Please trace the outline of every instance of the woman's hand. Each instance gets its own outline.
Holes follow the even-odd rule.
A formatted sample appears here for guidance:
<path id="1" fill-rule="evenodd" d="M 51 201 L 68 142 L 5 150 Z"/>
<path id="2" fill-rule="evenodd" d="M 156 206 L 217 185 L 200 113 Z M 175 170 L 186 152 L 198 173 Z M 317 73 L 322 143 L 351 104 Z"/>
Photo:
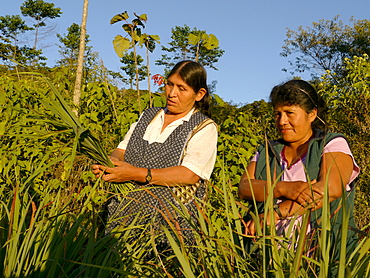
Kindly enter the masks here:
<path id="1" fill-rule="evenodd" d="M 107 167 L 102 165 L 98 165 L 96 164 L 92 165 L 92 171 L 96 177 L 97 179 L 101 176 L 104 181 L 111 182 L 125 182 L 133 179 L 133 175 L 134 171 L 139 168 L 137 168 L 125 162 L 116 160 L 113 159 L 112 161 L 115 166 L 116 167 Z"/>
<path id="2" fill-rule="evenodd" d="M 93 164 L 91 167 L 91 170 L 93 174 L 94 174 L 96 178 L 99 178 L 104 173 L 102 169 L 101 170 L 102 165 L 97 164 Z"/>
<path id="3" fill-rule="evenodd" d="M 102 165 L 94 164 L 91 166 L 92 172 L 96 178 L 102 177 L 103 180 L 108 181 L 114 181 L 112 179 L 116 180 L 118 175 L 117 175 L 120 170 L 113 170 L 117 167 L 111 168 L 113 167 L 106 167 Z M 109 157 L 109 158 L 113 164 L 117 166 L 121 164 L 120 162 L 124 163 L 123 162 L 124 160 L 125 150 L 117 148 L 112 153 Z M 108 178 L 108 174 L 112 172 L 116 173 L 114 174 L 116 175 L 110 176 Z"/>
<path id="4" fill-rule="evenodd" d="M 302 181 L 288 182 L 279 182 L 276 189 L 279 191 L 279 196 L 296 202 L 305 208 L 309 205 L 313 205 L 321 200 L 324 194 L 324 193 L 319 187 L 315 186 L 317 180 L 312 180 L 310 183 Z"/>
<path id="5" fill-rule="evenodd" d="M 245 223 L 245 235 L 247 235 L 254 236 L 256 233 L 256 229 L 257 229 L 255 221 L 252 219 Z M 260 214 L 259 215 L 261 229 L 263 227 L 264 217 L 265 217 L 264 213 L 262 213 Z M 275 224 L 279 219 L 279 217 L 277 213 L 273 210 L 272 209 L 275 222 L 274 220 Z M 270 215 L 268 215 L 266 220 L 266 224 L 269 226 L 271 226 L 271 219 Z"/>

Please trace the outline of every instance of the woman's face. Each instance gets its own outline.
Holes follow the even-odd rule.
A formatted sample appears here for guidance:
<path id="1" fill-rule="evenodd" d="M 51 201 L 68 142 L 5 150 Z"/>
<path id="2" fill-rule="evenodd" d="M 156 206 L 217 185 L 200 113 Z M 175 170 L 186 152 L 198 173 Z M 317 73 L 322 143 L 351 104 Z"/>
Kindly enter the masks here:
<path id="1" fill-rule="evenodd" d="M 275 124 L 277 128 L 280 133 L 283 140 L 289 143 L 302 144 L 308 141 L 312 135 L 312 129 L 311 124 L 316 118 L 317 111 L 315 108 L 312 112 L 308 113 L 302 108 L 298 105 L 293 105 L 289 106 L 285 105 L 277 105 L 274 110 L 274 114 Z"/>
<path id="2" fill-rule="evenodd" d="M 179 74 L 175 73 L 168 78 L 165 88 L 167 103 L 167 108 L 171 114 L 175 114 L 179 116 L 185 116 L 194 106 L 196 101 L 200 101 L 206 93 L 206 89 L 200 89 L 199 92 L 195 92 L 193 88 L 186 84 L 180 76 Z"/>

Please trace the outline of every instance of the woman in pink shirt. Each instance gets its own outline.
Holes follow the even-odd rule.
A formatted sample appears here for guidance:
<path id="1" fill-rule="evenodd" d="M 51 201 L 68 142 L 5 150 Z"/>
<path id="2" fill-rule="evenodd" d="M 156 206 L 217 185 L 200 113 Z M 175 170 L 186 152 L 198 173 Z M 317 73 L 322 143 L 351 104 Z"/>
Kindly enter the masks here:
<path id="1" fill-rule="evenodd" d="M 341 228 L 341 197 L 345 197 L 350 227 L 355 226 L 353 214 L 354 186 L 353 182 L 359 173 L 359 168 L 356 163 L 344 135 L 333 133 L 325 133 L 325 115 L 326 109 L 324 101 L 318 96 L 316 91 L 308 82 L 301 80 L 291 80 L 281 85 L 275 86 L 270 95 L 270 99 L 274 112 L 275 125 L 281 136 L 279 140 L 269 140 L 267 146 L 268 155 L 266 155 L 266 145 L 261 145 L 251 161 L 241 179 L 238 190 L 239 198 L 247 200 L 255 200 L 262 208 L 268 194 L 272 194 L 275 202 L 273 213 L 278 234 L 289 238 L 293 234 L 287 234 L 288 230 L 293 231 L 300 228 L 302 216 L 306 211 L 311 211 L 310 222 L 307 228 L 307 234 L 320 228 L 322 209 L 324 198 L 328 198 L 332 217 L 333 237 L 337 237 L 333 241 L 338 239 L 338 232 Z M 256 224 L 252 218 L 246 222 L 245 233 L 252 236 L 256 234 Z M 347 250 L 354 248 L 356 241 L 356 236 L 353 230 L 348 230 Z M 273 186 L 273 192 L 268 192 L 267 172 L 269 168 Z M 260 211 L 260 218 L 266 217 L 267 212 Z M 325 186 L 328 186 L 328 196 L 324 196 Z M 338 256 L 338 249 L 333 255 Z M 269 225 L 270 215 L 267 219 Z"/>

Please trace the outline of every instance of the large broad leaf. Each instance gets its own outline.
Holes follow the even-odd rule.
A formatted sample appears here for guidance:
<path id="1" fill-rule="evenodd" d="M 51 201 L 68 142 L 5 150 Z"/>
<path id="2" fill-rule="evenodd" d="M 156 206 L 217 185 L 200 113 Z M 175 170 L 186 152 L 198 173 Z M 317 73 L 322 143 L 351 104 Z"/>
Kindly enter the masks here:
<path id="1" fill-rule="evenodd" d="M 188 39 L 189 43 L 193 45 L 197 45 L 199 42 L 201 38 L 198 36 L 192 33 L 190 33 L 188 37 Z"/>
<path id="2" fill-rule="evenodd" d="M 219 42 L 216 36 L 212 34 L 210 34 L 205 42 L 204 46 L 209 50 L 213 49 L 219 46 Z"/>
<path id="3" fill-rule="evenodd" d="M 155 45 L 155 40 L 150 36 L 152 35 L 148 35 L 144 33 L 139 38 L 139 45 L 140 47 L 144 46 L 151 52 L 153 52 L 155 48 L 156 44 Z"/>
<path id="4" fill-rule="evenodd" d="M 113 24 L 118 22 L 127 20 L 129 17 L 128 13 L 127 12 L 127 11 L 124 12 L 116 15 L 110 20 L 110 24 Z"/>
<path id="5" fill-rule="evenodd" d="M 135 31 L 134 29 L 134 33 L 133 31 L 131 35 L 132 40 L 135 44 L 140 41 L 141 33 L 140 29 L 136 29 Z"/>
<path id="6" fill-rule="evenodd" d="M 118 35 L 114 38 L 113 43 L 114 49 L 117 54 L 120 58 L 122 58 L 124 54 L 127 50 L 131 48 L 131 43 L 129 39 L 121 36 L 122 35 Z"/>

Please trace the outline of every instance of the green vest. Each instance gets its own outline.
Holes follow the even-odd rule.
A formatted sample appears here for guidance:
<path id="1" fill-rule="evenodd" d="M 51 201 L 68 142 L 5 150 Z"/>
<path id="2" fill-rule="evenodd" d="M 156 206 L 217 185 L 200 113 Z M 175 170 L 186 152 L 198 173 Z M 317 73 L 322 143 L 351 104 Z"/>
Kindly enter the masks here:
<path id="1" fill-rule="evenodd" d="M 355 189 L 354 182 L 350 185 L 352 189 L 341 197 L 331 202 L 330 205 L 331 225 L 333 233 L 331 233 L 332 239 L 333 254 L 337 259 L 339 256 L 340 245 L 335 242 L 340 241 L 341 237 L 341 226 L 343 209 L 342 208 L 342 199 L 344 199 L 346 206 L 346 211 L 349 218 L 349 227 L 356 227 L 353 211 Z M 274 177 L 280 180 L 282 172 L 282 167 L 280 163 L 281 159 L 280 155 L 284 146 L 281 140 L 270 140 L 268 143 L 268 157 L 266 157 L 266 149 L 265 145 L 260 145 L 258 149 L 259 157 L 256 165 L 255 178 L 262 180 L 267 180 L 266 165 L 266 161 L 268 161 L 270 166 L 271 178 L 274 179 Z M 338 137 L 346 138 L 344 135 L 337 133 L 329 133 L 325 135 L 321 130 L 314 130 L 314 138 L 310 140 L 307 153 L 306 158 L 304 163 L 307 175 L 307 180 L 317 179 L 320 171 L 321 156 L 325 145 L 331 140 Z M 321 208 L 311 212 L 311 225 L 313 229 L 320 229 L 320 221 L 322 213 L 322 209 Z M 357 241 L 357 234 L 352 230 L 348 228 L 347 241 L 347 253 L 355 248 Z"/>

